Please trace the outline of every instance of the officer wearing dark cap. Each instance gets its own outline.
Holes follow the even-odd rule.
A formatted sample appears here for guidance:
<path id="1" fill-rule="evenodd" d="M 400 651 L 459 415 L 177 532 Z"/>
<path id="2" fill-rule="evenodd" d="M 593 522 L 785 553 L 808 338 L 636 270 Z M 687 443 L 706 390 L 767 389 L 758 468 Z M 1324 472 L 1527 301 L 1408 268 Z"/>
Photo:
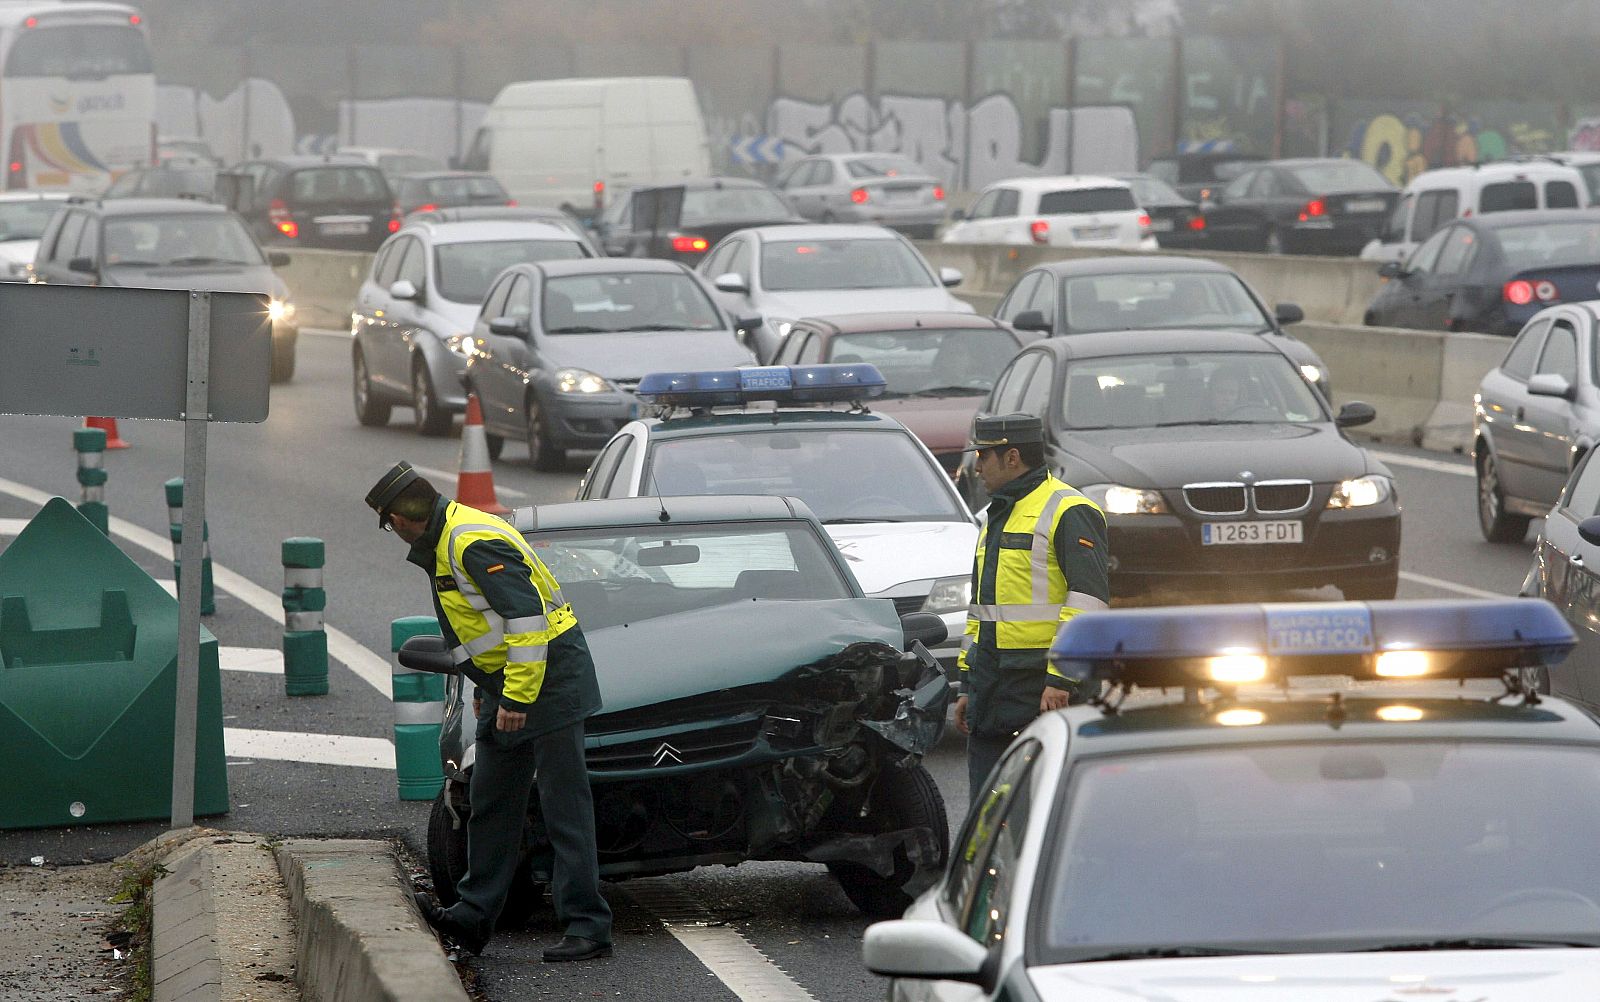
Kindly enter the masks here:
<path id="1" fill-rule="evenodd" d="M 442 497 L 404 461 L 385 473 L 365 500 L 378 514 L 379 524 L 410 545 L 409 560 L 428 571 L 442 635 L 455 652 L 459 668 L 477 685 L 480 695 L 467 827 L 467 869 L 456 887 L 458 901 L 446 909 L 419 893 L 417 903 L 430 924 L 476 955 L 485 947 L 516 876 L 532 790 L 537 786 L 541 819 L 553 851 L 552 892 L 557 918 L 566 928 L 561 942 L 543 952 L 544 961 L 584 960 L 611 955 L 612 914 L 600 891 L 592 796 L 584 756 L 584 720 L 602 705 L 593 662 L 574 613 L 552 575 L 516 530 L 499 518 Z"/>
<path id="2" fill-rule="evenodd" d="M 958 660 L 961 691 L 955 706 L 955 725 L 968 736 L 969 792 L 974 805 L 985 788 L 985 778 L 1015 735 L 1040 713 L 1065 706 L 1073 697 L 1070 682 L 1050 668 L 1046 654 L 1061 624 L 1081 611 L 1107 608 L 1109 600 L 1106 520 L 1099 506 L 1049 473 L 1045 468 L 1043 424 L 1039 417 L 1019 413 L 976 418 L 970 452 L 976 452 L 975 470 L 991 496 L 980 520 L 964 649 Z"/>

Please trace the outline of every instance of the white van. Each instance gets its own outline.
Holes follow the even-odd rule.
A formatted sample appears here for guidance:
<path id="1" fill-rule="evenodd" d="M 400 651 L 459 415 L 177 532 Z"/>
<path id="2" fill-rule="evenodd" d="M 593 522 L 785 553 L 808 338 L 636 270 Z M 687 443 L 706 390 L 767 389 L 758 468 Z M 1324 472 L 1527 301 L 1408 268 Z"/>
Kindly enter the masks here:
<path id="1" fill-rule="evenodd" d="M 1593 203 L 1589 187 L 1577 167 L 1544 159 L 1524 159 L 1428 170 L 1416 176 L 1406 186 L 1382 232 L 1361 250 L 1360 259 L 1375 261 L 1403 261 L 1423 241 L 1456 218 L 1502 211 L 1588 207 Z"/>
<path id="2" fill-rule="evenodd" d="M 958 214 L 942 235 L 942 242 L 961 244 L 1032 244 L 1073 247 L 1100 247 L 1137 250 L 1156 250 L 1157 242 L 1151 234 L 1149 215 L 1138 206 L 1129 182 L 1101 176 L 1071 175 L 1064 176 L 1016 178 L 992 184 L 981 193 L 968 213 Z"/>
<path id="3" fill-rule="evenodd" d="M 461 165 L 467 170 L 485 170 L 496 176 L 515 200 L 528 206 L 567 207 L 586 217 L 604 208 L 606 192 L 711 174 L 708 134 L 691 81 L 670 76 L 562 79 L 507 84 L 494 99 Z"/>

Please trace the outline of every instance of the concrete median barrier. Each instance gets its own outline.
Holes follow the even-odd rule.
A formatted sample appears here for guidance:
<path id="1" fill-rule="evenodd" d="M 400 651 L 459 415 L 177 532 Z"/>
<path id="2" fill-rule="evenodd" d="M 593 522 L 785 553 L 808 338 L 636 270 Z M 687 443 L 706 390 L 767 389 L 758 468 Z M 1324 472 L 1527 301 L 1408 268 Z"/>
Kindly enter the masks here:
<path id="1" fill-rule="evenodd" d="M 373 254 L 364 252 L 297 249 L 288 251 L 289 263 L 275 270 L 287 285 L 300 323 L 304 326 L 343 329 L 349 329 L 351 309 L 370 264 Z"/>

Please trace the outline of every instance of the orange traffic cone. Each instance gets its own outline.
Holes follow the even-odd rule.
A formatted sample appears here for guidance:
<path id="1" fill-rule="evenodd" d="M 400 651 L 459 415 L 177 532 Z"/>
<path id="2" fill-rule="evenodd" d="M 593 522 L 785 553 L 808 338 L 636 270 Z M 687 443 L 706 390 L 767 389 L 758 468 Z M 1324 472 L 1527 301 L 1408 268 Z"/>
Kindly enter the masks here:
<path id="1" fill-rule="evenodd" d="M 85 417 L 85 427 L 105 430 L 107 439 L 106 449 L 124 449 L 130 447 L 130 443 L 120 438 L 118 432 L 115 418 L 107 417 Z"/>
<path id="2" fill-rule="evenodd" d="M 461 441 L 456 499 L 459 503 L 496 515 L 506 514 L 510 511 L 499 503 L 496 496 L 480 404 L 476 394 L 469 394 Z"/>

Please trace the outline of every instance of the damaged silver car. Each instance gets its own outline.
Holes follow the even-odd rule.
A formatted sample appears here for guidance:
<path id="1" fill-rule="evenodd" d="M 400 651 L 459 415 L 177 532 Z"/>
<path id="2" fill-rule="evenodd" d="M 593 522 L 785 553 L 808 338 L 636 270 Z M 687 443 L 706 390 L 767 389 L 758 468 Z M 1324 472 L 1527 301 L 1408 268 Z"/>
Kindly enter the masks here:
<path id="1" fill-rule="evenodd" d="M 948 852 L 946 805 L 921 760 L 942 735 L 950 689 L 945 673 L 926 648 L 945 640 L 945 626 L 935 615 L 897 615 L 891 601 L 867 598 L 814 515 L 795 498 L 718 496 L 585 501 L 517 510 L 511 519 L 556 577 L 578 616 L 596 663 L 604 706 L 586 727 L 587 759 L 594 793 L 601 876 L 612 880 L 756 859 L 824 862 L 851 901 L 870 916 L 896 916 L 941 872 Z M 403 665 L 450 673 L 441 746 L 446 783 L 430 815 L 428 851 L 435 891 L 448 904 L 465 866 L 472 731 L 464 725 L 471 680 L 456 671 L 436 638 L 414 638 L 400 654 Z M 520 924 L 537 905 L 550 875 L 550 852 L 535 794 L 525 831 L 522 872 L 500 924 Z"/>

